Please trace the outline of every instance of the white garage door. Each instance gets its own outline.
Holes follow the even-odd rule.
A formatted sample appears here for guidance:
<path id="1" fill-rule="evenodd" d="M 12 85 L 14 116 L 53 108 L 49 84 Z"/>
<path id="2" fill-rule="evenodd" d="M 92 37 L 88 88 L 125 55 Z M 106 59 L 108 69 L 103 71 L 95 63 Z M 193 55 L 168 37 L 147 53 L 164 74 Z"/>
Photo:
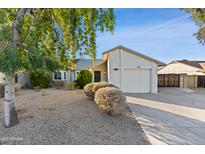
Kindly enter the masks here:
<path id="1" fill-rule="evenodd" d="M 149 93 L 150 91 L 150 85 L 151 81 L 150 76 L 151 72 L 150 69 L 124 69 L 123 74 L 122 72 L 121 84 L 121 88 L 123 92 L 138 93 Z"/>

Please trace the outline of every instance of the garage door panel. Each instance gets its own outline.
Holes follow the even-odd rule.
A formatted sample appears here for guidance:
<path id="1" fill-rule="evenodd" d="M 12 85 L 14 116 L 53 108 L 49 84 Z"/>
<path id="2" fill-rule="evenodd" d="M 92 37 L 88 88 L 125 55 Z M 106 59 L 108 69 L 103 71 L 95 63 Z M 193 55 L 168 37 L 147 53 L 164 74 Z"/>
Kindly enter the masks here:
<path id="1" fill-rule="evenodd" d="M 122 92 L 123 91 L 124 91 L 132 93 L 149 93 L 150 91 L 150 81 L 151 83 L 150 76 L 150 69 L 124 69 L 122 76 L 121 85 Z"/>

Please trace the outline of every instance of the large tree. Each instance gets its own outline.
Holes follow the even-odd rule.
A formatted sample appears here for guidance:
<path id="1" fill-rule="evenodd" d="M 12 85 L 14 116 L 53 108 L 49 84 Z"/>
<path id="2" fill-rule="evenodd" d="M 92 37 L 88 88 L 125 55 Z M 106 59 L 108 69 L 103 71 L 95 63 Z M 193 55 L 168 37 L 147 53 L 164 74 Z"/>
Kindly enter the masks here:
<path id="1" fill-rule="evenodd" d="M 196 23 L 199 27 L 198 33 L 197 31 L 195 34 L 194 34 L 197 39 L 198 40 L 200 44 L 204 45 L 205 43 L 205 9 L 203 8 L 186 8 L 188 9 L 183 9 L 188 13 L 190 13 L 192 18 Z"/>
<path id="2" fill-rule="evenodd" d="M 113 9 L 30 9 L 22 8 L 20 9 L 0 9 L 0 72 L 2 72 L 6 75 L 5 86 L 5 126 L 8 127 L 12 126 L 18 123 L 18 117 L 15 108 L 15 102 L 14 79 L 15 73 L 21 70 L 26 70 L 33 69 L 34 64 L 38 62 L 45 62 L 51 61 L 66 67 L 74 67 L 74 60 L 78 54 L 85 54 L 90 55 L 95 62 L 96 54 L 96 32 L 99 31 L 103 32 L 105 31 L 109 31 L 113 32 L 115 20 Z M 46 69 L 46 67 L 42 67 L 42 69 Z"/>

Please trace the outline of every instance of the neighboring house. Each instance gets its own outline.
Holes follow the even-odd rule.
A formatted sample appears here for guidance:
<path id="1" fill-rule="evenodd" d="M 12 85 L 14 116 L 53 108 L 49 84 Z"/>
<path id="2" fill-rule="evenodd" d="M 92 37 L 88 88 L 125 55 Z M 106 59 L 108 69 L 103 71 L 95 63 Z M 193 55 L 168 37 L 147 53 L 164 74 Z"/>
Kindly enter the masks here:
<path id="1" fill-rule="evenodd" d="M 158 85 L 162 87 L 175 87 L 188 88 L 205 87 L 205 61 L 197 61 L 179 60 L 175 60 L 170 63 L 163 68 L 158 71 Z"/>
<path id="2" fill-rule="evenodd" d="M 133 50 L 127 48 L 123 46 L 118 46 L 114 48 L 107 51 L 103 53 L 103 58 L 102 62 L 101 62 L 93 68 L 93 75 L 94 81 L 107 81 L 119 87 L 123 92 L 130 93 L 157 93 L 158 86 L 157 85 L 157 70 L 158 66 L 160 66 L 164 65 L 164 63 L 150 57 L 144 55 Z"/>

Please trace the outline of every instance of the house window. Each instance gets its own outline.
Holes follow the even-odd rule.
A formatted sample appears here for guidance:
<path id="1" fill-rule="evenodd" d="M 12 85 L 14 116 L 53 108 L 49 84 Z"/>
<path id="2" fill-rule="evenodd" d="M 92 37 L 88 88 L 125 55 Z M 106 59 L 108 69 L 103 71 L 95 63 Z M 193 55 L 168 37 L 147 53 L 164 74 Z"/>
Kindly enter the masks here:
<path id="1" fill-rule="evenodd" d="M 54 75 L 54 80 L 61 80 L 62 79 L 61 74 L 61 72 L 56 72 Z"/>

